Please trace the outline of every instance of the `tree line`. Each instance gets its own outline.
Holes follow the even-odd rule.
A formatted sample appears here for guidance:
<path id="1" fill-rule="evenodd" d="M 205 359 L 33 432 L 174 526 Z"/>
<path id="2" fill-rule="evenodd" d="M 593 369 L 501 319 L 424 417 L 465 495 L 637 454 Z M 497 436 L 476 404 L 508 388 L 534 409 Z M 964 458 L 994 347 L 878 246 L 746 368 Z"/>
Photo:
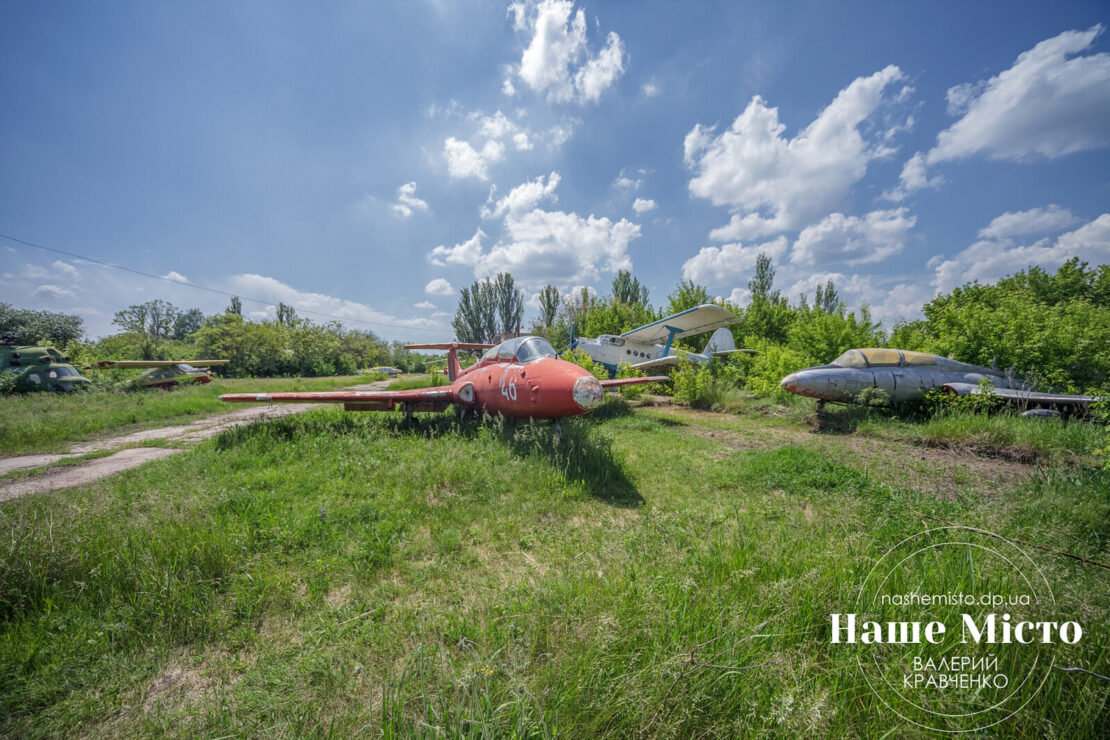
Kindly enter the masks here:
<path id="1" fill-rule="evenodd" d="M 658 307 L 650 304 L 647 288 L 627 270 L 618 272 L 604 296 L 586 288 L 565 294 L 548 284 L 537 293 L 537 314 L 525 324 L 523 292 L 508 272 L 463 287 L 452 326 L 459 341 L 489 343 L 499 334 L 528 333 L 547 337 L 560 352 L 568 347 L 572 337 L 620 333 L 707 302 L 721 305 L 739 317 L 731 329 L 738 347 L 757 349 L 756 358 L 737 358 L 754 388 L 777 389 L 777 378 L 805 366 L 827 363 L 849 348 L 885 346 L 929 352 L 976 364 L 1011 369 L 1026 378 L 1063 391 L 1110 390 L 1110 265 L 1093 268 L 1074 258 L 1052 272 L 1034 266 L 991 284 L 968 283 L 925 304 L 922 319 L 897 323 L 888 330 L 872 318 L 868 305 L 850 311 L 831 280 L 792 301 L 775 288 L 775 267 L 768 255 L 760 255 L 748 287 L 752 300 L 744 307 L 712 296 L 705 287 L 683 279 Z M 227 373 L 237 376 L 348 374 L 358 368 L 387 364 L 409 371 L 423 370 L 427 359 L 395 342 L 389 345 L 371 332 L 346 329 L 338 322 L 316 323 L 298 316 L 293 307 L 279 303 L 274 320 L 251 321 L 243 317 L 241 300 L 234 298 L 224 312 L 206 316 L 197 308 L 183 309 L 160 299 L 128 307 L 116 313 L 114 322 L 122 331 L 94 342 L 82 342 L 82 320 L 75 315 L 19 309 L 0 302 L 0 335 L 19 344 L 48 343 L 74 356 L 102 359 L 159 359 L 230 358 Z M 677 346 L 700 352 L 708 336 L 686 337 Z"/>
<path id="2" fill-rule="evenodd" d="M 764 385 L 777 388 L 777 379 L 796 369 L 830 362 L 847 349 L 859 347 L 887 347 L 928 352 L 976 364 L 1012 370 L 1026 379 L 1063 391 L 1110 390 L 1110 264 L 1093 268 L 1073 257 L 1053 272 L 1034 266 L 991 284 L 969 283 L 926 303 L 923 319 L 897 323 L 888 330 L 873 318 L 867 303 L 851 311 L 832 280 L 818 286 L 812 296 L 801 295 L 792 301 L 775 288 L 775 266 L 767 254 L 760 254 L 748 285 L 751 301 L 744 307 L 711 295 L 705 287 L 683 279 L 657 308 L 649 304 L 647 288 L 627 270 L 618 272 L 604 296 L 585 288 L 563 295 L 554 285 L 545 285 L 537 295 L 538 313 L 524 331 L 547 337 L 560 352 L 569 346 L 573 330 L 579 337 L 622 333 L 672 314 L 710 302 L 734 312 L 739 320 L 730 327 L 738 347 L 757 349 L 757 359 L 736 359 L 762 368 Z M 459 341 L 490 342 L 496 334 L 521 329 L 522 295 L 510 274 L 504 273 L 463 288 L 453 325 Z M 708 340 L 708 335 L 683 338 L 676 346 L 699 352 Z"/>

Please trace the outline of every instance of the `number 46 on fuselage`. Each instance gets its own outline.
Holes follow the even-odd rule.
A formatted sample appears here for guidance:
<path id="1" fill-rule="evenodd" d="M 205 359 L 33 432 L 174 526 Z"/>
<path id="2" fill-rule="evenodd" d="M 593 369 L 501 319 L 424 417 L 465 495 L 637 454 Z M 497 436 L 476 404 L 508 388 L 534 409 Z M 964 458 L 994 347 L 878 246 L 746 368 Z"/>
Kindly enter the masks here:
<path id="1" fill-rule="evenodd" d="M 406 349 L 444 350 L 448 352 L 448 386 L 395 391 L 351 391 L 225 394 L 220 399 L 230 402 L 342 403 L 347 411 L 403 410 L 407 414 L 414 412 L 439 412 L 451 405 L 511 418 L 558 419 L 585 414 L 600 404 L 606 388 L 631 384 L 667 381 L 667 376 L 599 380 L 582 367 L 558 358 L 550 343 L 542 337 L 526 336 L 508 340 L 498 345 L 465 343 L 423 344 L 407 345 Z M 457 357 L 458 350 L 487 349 L 475 365 L 462 370 Z"/>

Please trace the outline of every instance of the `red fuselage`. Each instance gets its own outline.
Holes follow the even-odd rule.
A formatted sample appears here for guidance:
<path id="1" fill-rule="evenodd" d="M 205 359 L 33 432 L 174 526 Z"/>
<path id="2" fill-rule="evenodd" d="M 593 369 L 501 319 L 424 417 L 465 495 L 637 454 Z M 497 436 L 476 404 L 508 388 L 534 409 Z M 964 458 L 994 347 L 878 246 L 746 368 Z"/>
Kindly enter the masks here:
<path id="1" fill-rule="evenodd" d="M 466 397 L 466 386 L 472 386 L 474 395 L 474 406 L 487 413 L 519 418 L 557 418 L 581 415 L 588 412 L 601 402 L 603 395 L 601 384 L 585 368 L 554 357 L 545 357 L 523 364 L 508 360 L 488 359 L 462 370 L 451 386 L 452 394 L 458 398 Z"/>

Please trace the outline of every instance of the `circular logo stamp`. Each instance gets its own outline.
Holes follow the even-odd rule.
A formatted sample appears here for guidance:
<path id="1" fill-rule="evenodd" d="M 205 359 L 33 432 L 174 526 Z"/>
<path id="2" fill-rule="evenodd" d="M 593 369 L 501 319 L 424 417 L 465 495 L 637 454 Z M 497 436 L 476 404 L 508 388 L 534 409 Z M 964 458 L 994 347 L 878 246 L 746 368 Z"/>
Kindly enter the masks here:
<path id="1" fill-rule="evenodd" d="M 1082 639 L 1082 626 L 1059 616 L 1051 587 L 1034 561 L 1016 544 L 987 532 L 957 527 L 941 527 L 924 531 L 901 541 L 884 553 L 867 575 L 851 611 L 831 615 L 831 643 L 854 648 L 862 675 L 873 693 L 887 709 L 921 728 L 950 733 L 981 731 L 1015 715 L 1037 695 L 1051 671 L 1057 649 Z"/>

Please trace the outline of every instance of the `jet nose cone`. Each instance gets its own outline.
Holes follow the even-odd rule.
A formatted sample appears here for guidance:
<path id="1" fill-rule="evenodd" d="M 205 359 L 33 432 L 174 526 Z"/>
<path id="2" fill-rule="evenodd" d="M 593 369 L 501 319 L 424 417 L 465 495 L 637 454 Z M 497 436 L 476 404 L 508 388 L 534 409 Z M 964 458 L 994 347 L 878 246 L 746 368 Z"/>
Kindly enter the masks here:
<path id="1" fill-rule="evenodd" d="M 795 392 L 797 385 L 798 377 L 798 373 L 791 373 L 780 381 L 780 387 L 785 390 L 791 392 Z"/>
<path id="2" fill-rule="evenodd" d="M 602 402 L 604 395 L 604 390 L 599 381 L 591 375 L 586 375 L 576 379 L 573 386 L 572 395 L 575 404 L 584 410 L 589 410 L 594 408 Z"/>

